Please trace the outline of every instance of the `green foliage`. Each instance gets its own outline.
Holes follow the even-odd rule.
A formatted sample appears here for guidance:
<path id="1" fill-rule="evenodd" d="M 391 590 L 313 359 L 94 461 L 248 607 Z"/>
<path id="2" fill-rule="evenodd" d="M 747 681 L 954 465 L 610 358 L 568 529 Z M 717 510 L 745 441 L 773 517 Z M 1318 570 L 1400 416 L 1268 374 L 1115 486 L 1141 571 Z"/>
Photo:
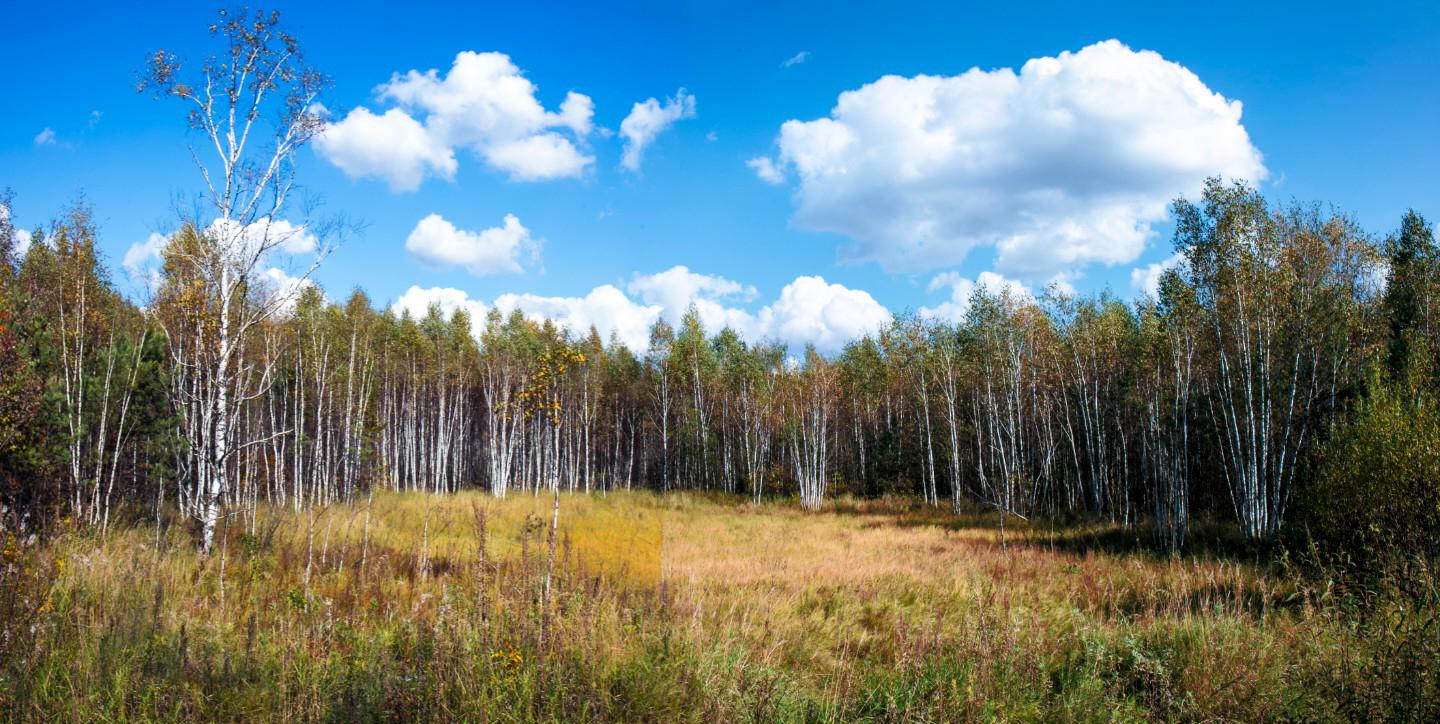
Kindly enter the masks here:
<path id="1" fill-rule="evenodd" d="M 1423 217 L 1412 209 L 1403 216 L 1400 232 L 1385 243 L 1385 251 L 1389 267 L 1384 302 L 1390 335 L 1388 347 L 1390 373 L 1395 376 L 1403 374 L 1409 365 L 1412 349 L 1417 341 L 1425 344 L 1440 322 L 1440 310 L 1435 309 L 1436 292 L 1440 290 L 1440 249 L 1436 245 L 1433 233 Z"/>
<path id="2" fill-rule="evenodd" d="M 34 303 L 12 262 L 14 231 L 9 222 L 9 193 L 0 194 L 0 529 L 24 530 L 45 525 L 46 519 L 55 512 L 60 492 L 54 478 L 61 454 L 59 421 L 54 399 L 46 393 L 45 372 L 56 353 L 45 326 L 34 310 Z M 29 259 L 48 253 L 41 233 L 37 232 Z"/>
<path id="3" fill-rule="evenodd" d="M 1435 570 L 1413 565 L 1406 570 L 1391 570 L 1370 590 L 1336 596 L 1319 614 L 1338 630 L 1349 632 L 1344 646 L 1321 639 L 1298 657 L 1294 672 L 1295 684 L 1290 707 L 1296 720 L 1430 722 L 1440 720 L 1440 593 Z"/>
<path id="4" fill-rule="evenodd" d="M 1440 553 L 1440 406 L 1434 391 L 1419 383 L 1425 376 L 1417 373 L 1397 381 L 1385 381 L 1377 371 L 1371 373 L 1369 392 L 1346 418 L 1320 454 L 1319 471 L 1313 486 L 1302 498 L 1302 514 L 1296 522 L 1297 532 L 1310 535 L 1325 558 L 1371 568 L 1411 556 L 1433 557 Z"/>
<path id="5" fill-rule="evenodd" d="M 44 479 L 45 461 L 41 453 L 42 440 L 37 435 L 42 429 L 37 424 L 42 386 L 21 346 L 21 342 L 14 328 L 15 316 L 12 312 L 6 295 L 0 293 L 0 504 L 7 509 L 28 509 L 37 505 L 36 488 Z"/>

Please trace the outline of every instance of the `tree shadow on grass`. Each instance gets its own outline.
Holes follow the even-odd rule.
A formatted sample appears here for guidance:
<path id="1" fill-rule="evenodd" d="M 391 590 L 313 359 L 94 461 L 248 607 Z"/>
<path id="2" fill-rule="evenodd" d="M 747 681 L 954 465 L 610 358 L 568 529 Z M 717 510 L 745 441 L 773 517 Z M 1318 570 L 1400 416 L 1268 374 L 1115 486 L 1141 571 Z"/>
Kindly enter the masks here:
<path id="1" fill-rule="evenodd" d="M 1100 553 L 1121 556 L 1144 556 L 1154 558 L 1168 558 L 1172 555 L 1264 565 L 1273 562 L 1283 548 L 1277 541 L 1255 542 L 1245 540 L 1234 524 L 1210 519 L 1192 520 L 1183 548 L 1171 552 L 1158 543 L 1147 521 L 1128 526 L 1072 515 L 1024 519 L 1012 514 L 1002 518 L 1006 545 L 1038 547 L 1082 555 Z M 957 514 L 945 504 L 935 506 L 905 498 L 880 498 L 876 499 L 838 499 L 828 508 L 836 514 L 869 517 L 864 527 L 934 528 L 953 532 L 984 531 L 992 533 L 997 546 L 1001 545 L 1002 516 L 998 512 L 976 510 L 974 501 L 968 501 L 970 509 Z"/>

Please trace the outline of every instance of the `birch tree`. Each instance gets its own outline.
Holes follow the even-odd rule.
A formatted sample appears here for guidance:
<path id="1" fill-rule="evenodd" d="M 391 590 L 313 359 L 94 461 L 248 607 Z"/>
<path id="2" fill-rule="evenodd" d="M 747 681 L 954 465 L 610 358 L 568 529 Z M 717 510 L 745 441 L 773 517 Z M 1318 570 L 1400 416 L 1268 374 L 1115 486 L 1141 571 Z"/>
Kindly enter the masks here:
<path id="1" fill-rule="evenodd" d="M 1144 354 L 1139 386 L 1142 397 L 1147 476 L 1151 484 L 1155 538 L 1167 550 L 1177 550 L 1184 545 L 1190 514 L 1190 484 L 1194 436 L 1191 428 L 1192 404 L 1199 354 L 1199 314 L 1193 292 L 1176 271 L 1170 269 L 1160 280 L 1158 301 L 1145 304 L 1141 312 L 1141 332 Z"/>
<path id="2" fill-rule="evenodd" d="M 1357 375 L 1352 335 L 1357 330 L 1355 306 L 1369 293 L 1364 280 L 1374 275 L 1373 249 L 1347 217 L 1322 216 L 1316 208 L 1271 212 L 1263 198 L 1245 183 L 1224 184 L 1214 178 L 1208 182 L 1200 206 L 1180 199 L 1175 205 L 1177 247 L 1184 253 L 1190 280 L 1205 314 L 1213 368 L 1207 401 L 1217 434 L 1220 465 L 1242 533 L 1251 540 L 1273 535 L 1281 526 L 1304 455 L 1333 413 L 1341 392 Z"/>
<path id="3" fill-rule="evenodd" d="M 799 487 L 799 495 L 802 505 L 811 509 L 818 509 L 823 504 L 829 482 L 830 458 L 829 441 L 833 416 L 836 375 L 832 365 L 815 351 L 814 347 L 808 347 L 803 365 L 797 374 L 792 375 L 786 410 L 790 430 L 789 439 L 792 470 Z"/>
<path id="4" fill-rule="evenodd" d="M 290 208 L 296 185 L 294 162 L 297 153 L 323 129 L 324 121 L 312 110 L 328 79 L 306 63 L 296 38 L 282 30 L 278 13 L 220 11 L 209 32 L 222 48 L 206 60 L 191 79 L 174 53 L 162 50 L 151 54 L 138 89 L 180 101 L 201 144 L 190 149 L 203 181 L 206 214 L 189 221 L 194 242 L 167 249 L 167 270 L 185 267 L 184 282 L 194 289 L 168 289 L 173 299 L 203 306 L 184 332 L 169 329 L 175 366 L 185 369 L 190 385 L 177 387 L 177 403 L 186 419 L 187 438 L 194 454 L 201 551 L 210 552 L 216 525 L 233 479 L 236 452 L 264 441 L 240 439 L 236 429 L 243 403 L 264 393 L 274 370 L 251 370 L 243 354 L 257 325 L 288 304 L 298 285 L 265 291 L 260 272 L 276 250 L 299 241 L 307 230 L 282 218 Z M 298 279 L 305 279 L 324 255 L 320 252 Z"/>

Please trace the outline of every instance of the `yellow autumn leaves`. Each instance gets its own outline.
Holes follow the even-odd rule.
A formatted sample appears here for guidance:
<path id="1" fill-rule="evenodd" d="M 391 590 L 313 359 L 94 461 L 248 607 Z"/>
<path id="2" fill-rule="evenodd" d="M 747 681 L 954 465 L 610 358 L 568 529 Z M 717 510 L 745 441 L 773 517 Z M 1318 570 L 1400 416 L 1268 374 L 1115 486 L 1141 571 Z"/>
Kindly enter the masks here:
<path id="1" fill-rule="evenodd" d="M 561 419 L 562 403 L 556 392 L 560 378 L 572 367 L 586 363 L 585 355 L 569 345 L 562 344 L 551 351 L 541 353 L 536 359 L 537 366 L 525 385 L 517 394 L 515 404 L 505 406 L 511 411 L 526 419 L 534 415 L 544 415 L 552 425 L 560 425 Z"/>

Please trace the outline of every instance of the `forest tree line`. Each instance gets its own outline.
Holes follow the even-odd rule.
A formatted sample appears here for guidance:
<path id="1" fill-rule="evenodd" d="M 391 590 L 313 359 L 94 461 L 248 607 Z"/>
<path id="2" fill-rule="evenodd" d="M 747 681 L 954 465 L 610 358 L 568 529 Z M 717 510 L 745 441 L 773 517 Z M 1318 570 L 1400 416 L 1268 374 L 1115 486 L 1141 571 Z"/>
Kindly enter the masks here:
<path id="1" fill-rule="evenodd" d="M 359 498 L 378 488 L 442 493 L 478 487 L 499 496 L 553 491 L 708 490 L 748 496 L 793 495 L 810 508 L 835 495 L 915 495 L 932 505 L 1018 516 L 1079 516 L 1150 528 L 1160 544 L 1178 549 L 1194 516 L 1231 519 L 1250 540 L 1274 536 L 1325 466 L 1324 451 L 1342 434 L 1352 409 L 1378 386 L 1406 385 L 1415 410 L 1429 403 L 1440 296 L 1440 259 L 1430 226 L 1414 211 L 1384 240 L 1367 235 L 1350 217 L 1312 205 L 1273 206 L 1247 184 L 1211 180 L 1198 201 L 1179 200 L 1172 206 L 1179 263 L 1161 277 L 1157 295 L 1128 303 L 1107 293 L 1076 297 L 1052 290 L 1039 297 L 979 287 L 958 323 L 905 314 L 832 357 L 704 328 L 693 309 L 676 326 L 656 321 L 647 350 L 493 308 L 481 325 L 433 307 L 422 318 L 377 309 L 361 290 L 331 302 L 312 284 L 281 305 L 282 292 L 252 279 L 237 286 L 227 312 L 203 278 L 214 255 L 211 233 L 189 225 L 169 239 L 158 287 L 143 308 L 117 291 L 96 248 L 98 229 L 83 205 L 33 235 L 27 253 L 18 256 L 7 196 L 0 222 L 0 466 L 5 528 L 21 531 L 64 516 L 104 528 L 119 518 L 178 516 L 203 523 L 209 507 L 251 526 L 260 504 L 306 508 Z M 252 333 L 234 337 L 232 379 L 217 387 L 212 370 L 222 315 L 254 320 Z"/>
<path id="2" fill-rule="evenodd" d="M 836 495 L 914 495 L 930 505 L 1013 516 L 1074 516 L 1148 528 L 1163 548 L 1180 548 L 1194 517 L 1232 520 L 1245 540 L 1271 540 L 1304 507 L 1302 529 L 1347 551 L 1440 551 L 1440 414 L 1435 403 L 1440 258 L 1430 225 L 1413 211 L 1384 239 L 1369 235 L 1348 215 L 1314 204 L 1273 205 L 1248 183 L 1210 178 L 1199 198 L 1172 205 L 1174 260 L 1154 294 L 1129 303 L 1108 293 L 1084 296 L 977 288 L 958 322 L 905 313 L 832 357 L 704 327 L 693 309 L 674 325 L 657 320 L 645 350 L 493 308 L 482 321 L 432 308 L 420 318 L 378 310 L 362 290 L 332 302 L 308 278 L 330 249 L 297 186 L 295 155 L 325 129 L 318 102 L 331 80 L 310 64 L 275 12 L 221 11 L 209 30 L 217 50 L 197 68 L 164 49 L 150 55 L 136 89 L 185 107 L 203 188 L 197 210 L 164 244 L 162 264 L 140 305 L 118 291 L 97 251 L 97 227 L 83 203 L 32 234 L 22 257 L 7 191 L 0 206 L 0 526 L 18 532 L 66 518 L 105 530 L 118 517 L 187 520 L 208 552 L 222 519 L 254 527 L 261 503 L 303 509 L 356 499 L 380 488 L 441 493 L 478 487 L 499 496 L 549 491 L 708 490 L 748 496 L 793 495 L 812 509 Z M 315 255 L 298 277 L 277 279 L 270 264 L 304 235 Z"/>

